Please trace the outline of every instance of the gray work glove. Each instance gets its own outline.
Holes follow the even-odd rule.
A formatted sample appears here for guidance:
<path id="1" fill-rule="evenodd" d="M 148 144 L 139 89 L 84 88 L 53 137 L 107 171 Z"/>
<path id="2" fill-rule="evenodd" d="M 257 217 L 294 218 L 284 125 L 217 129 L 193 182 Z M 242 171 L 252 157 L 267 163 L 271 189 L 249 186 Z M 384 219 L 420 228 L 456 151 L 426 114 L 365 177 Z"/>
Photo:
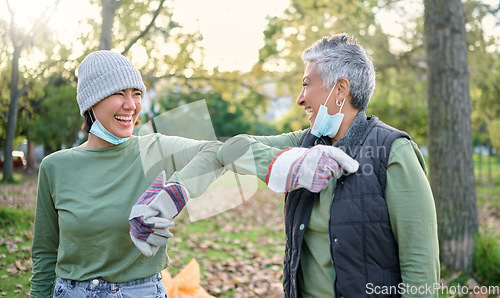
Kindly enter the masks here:
<path id="1" fill-rule="evenodd" d="M 173 235 L 168 229 L 175 225 L 172 219 L 178 215 L 189 199 L 189 195 L 186 189 L 181 185 L 177 183 L 166 183 L 165 174 L 163 170 L 151 185 L 141 196 L 132 208 L 129 218 L 130 226 L 130 235 L 133 242 L 136 246 L 145 256 L 150 257 L 154 256 L 157 252 L 160 246 L 166 245 L 168 241 Z"/>
<path id="2" fill-rule="evenodd" d="M 359 163 L 337 147 L 324 145 L 318 145 L 311 148 L 292 147 L 279 152 L 275 157 L 269 166 L 266 181 L 269 188 L 278 193 L 285 193 L 300 188 L 305 188 L 312 192 L 317 193 L 326 188 L 331 178 L 340 178 L 343 174 L 343 170 L 348 173 L 355 173 L 358 169 Z"/>

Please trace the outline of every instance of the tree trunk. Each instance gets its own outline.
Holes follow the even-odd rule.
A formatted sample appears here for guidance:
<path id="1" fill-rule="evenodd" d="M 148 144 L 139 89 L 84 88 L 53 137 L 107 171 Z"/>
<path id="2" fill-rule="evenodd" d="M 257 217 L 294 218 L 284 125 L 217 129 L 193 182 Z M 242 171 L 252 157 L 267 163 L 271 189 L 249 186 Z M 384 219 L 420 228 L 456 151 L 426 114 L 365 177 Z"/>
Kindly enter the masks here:
<path id="1" fill-rule="evenodd" d="M 441 261 L 449 270 L 463 270 L 470 273 L 472 269 L 474 244 L 478 225 L 472 152 L 471 114 L 464 10 L 461 0 L 424 0 L 425 8 L 425 36 L 429 76 L 428 93 L 428 119 L 430 180 L 436 203 Z"/>
<path id="2" fill-rule="evenodd" d="M 20 91 L 18 87 L 19 73 L 19 62 L 21 47 L 14 45 L 13 51 L 12 64 L 11 76 L 10 93 L 10 103 L 9 107 L 7 127 L 6 132 L 6 137 L 4 151 L 3 181 L 8 181 L 12 180 L 13 172 L 13 165 L 12 154 L 14 142 L 18 111 L 18 104 L 20 95 Z"/>
<path id="3" fill-rule="evenodd" d="M 31 140 L 30 132 L 29 129 L 26 131 L 27 145 L 27 158 L 26 156 L 27 164 L 27 173 L 31 173 L 35 172 L 36 166 L 36 161 L 34 149 L 34 144 Z M 26 111 L 26 120 L 29 125 L 31 115 L 32 114 L 28 111 Z"/>
<path id="4" fill-rule="evenodd" d="M 35 148 L 33 141 L 31 141 L 28 137 L 27 146 L 27 171 L 28 173 L 32 173 L 36 172 L 37 167 L 36 163 Z"/>
<path id="5" fill-rule="evenodd" d="M 110 50 L 112 47 L 112 32 L 114 17 L 117 9 L 121 4 L 119 0 L 102 0 L 102 22 L 101 26 L 100 47 L 99 45 L 100 50 Z"/>

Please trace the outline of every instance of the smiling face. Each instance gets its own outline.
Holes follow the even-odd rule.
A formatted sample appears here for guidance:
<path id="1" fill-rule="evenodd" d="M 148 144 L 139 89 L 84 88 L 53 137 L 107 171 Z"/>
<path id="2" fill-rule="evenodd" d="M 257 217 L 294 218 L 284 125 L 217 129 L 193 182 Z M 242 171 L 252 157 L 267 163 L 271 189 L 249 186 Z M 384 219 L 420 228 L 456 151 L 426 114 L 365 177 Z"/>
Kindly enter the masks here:
<path id="1" fill-rule="evenodd" d="M 309 117 L 310 126 L 312 127 L 316 118 L 318 112 L 321 105 L 323 105 L 327 99 L 331 91 L 331 88 L 325 89 L 322 78 L 320 76 L 317 71 L 317 66 L 316 62 L 309 62 L 305 69 L 302 82 L 303 88 L 297 100 L 297 104 L 304 107 L 306 113 Z M 327 104 L 329 114 L 337 113 L 339 108 L 335 104 L 335 99 L 333 93 Z"/>
<path id="2" fill-rule="evenodd" d="M 127 89 L 125 90 L 119 91 L 107 97 L 100 101 L 92 107 L 95 115 L 99 121 L 109 132 L 118 137 L 122 138 L 126 138 L 131 136 L 135 127 L 135 123 L 142 108 L 142 92 L 137 89 Z"/>

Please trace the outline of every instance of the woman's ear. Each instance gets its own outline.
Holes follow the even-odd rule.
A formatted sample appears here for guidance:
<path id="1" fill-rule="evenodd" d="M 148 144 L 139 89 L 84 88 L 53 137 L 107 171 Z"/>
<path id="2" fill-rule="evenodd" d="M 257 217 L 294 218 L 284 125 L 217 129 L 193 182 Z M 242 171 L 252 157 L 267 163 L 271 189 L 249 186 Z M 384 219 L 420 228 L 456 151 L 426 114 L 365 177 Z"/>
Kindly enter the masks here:
<path id="1" fill-rule="evenodd" d="M 337 94 L 337 98 L 338 100 L 342 100 L 347 97 L 350 93 L 350 83 L 348 79 L 344 78 L 340 78 L 337 82 L 337 87 L 336 87 L 338 91 L 336 92 Z"/>

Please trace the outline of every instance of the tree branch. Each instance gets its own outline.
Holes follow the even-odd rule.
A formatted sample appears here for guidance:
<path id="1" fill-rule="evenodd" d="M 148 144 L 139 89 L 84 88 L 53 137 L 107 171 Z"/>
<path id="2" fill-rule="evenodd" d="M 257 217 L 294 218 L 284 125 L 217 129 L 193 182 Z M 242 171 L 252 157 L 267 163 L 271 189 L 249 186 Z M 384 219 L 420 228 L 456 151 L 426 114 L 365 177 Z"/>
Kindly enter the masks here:
<path id="1" fill-rule="evenodd" d="M 47 6 L 43 12 L 40 16 L 35 22 L 30 30 L 26 35 L 29 38 L 33 38 L 38 30 L 42 27 L 41 24 L 46 25 L 52 15 L 56 10 L 61 0 L 55 0 L 52 5 Z M 52 12 L 48 13 L 51 8 L 53 8 Z"/>
<path id="2" fill-rule="evenodd" d="M 155 12 L 154 12 L 152 20 L 150 22 L 144 30 L 137 36 L 132 40 L 130 42 L 121 53 L 122 55 L 126 55 L 126 54 L 135 43 L 146 35 L 152 27 L 160 12 L 163 7 L 165 0 L 161 0 L 159 5 Z"/>
<path id="3" fill-rule="evenodd" d="M 40 15 L 33 24 L 29 31 L 21 37 L 19 34 L 20 31 L 17 27 L 15 20 L 16 11 L 12 8 L 8 0 L 6 0 L 8 10 L 11 17 L 11 22 L 10 26 L 11 34 L 11 39 L 14 45 L 18 47 L 23 48 L 29 43 L 40 29 L 47 23 L 51 16 L 55 11 L 59 4 L 60 0 L 55 0 L 53 4 L 46 7 L 44 11 Z M 51 8 L 53 8 L 52 12 L 48 13 Z"/>
<path id="4" fill-rule="evenodd" d="M 243 87 L 247 89 L 251 92 L 259 96 L 261 96 L 265 97 L 266 95 L 263 94 L 258 91 L 252 86 L 239 80 L 235 79 L 231 79 L 222 77 L 206 76 L 202 76 L 190 77 L 188 78 L 182 75 L 174 74 L 167 74 L 163 76 L 156 76 L 148 75 L 142 77 L 150 81 L 156 81 L 160 79 L 171 78 L 175 78 L 184 79 L 187 81 L 191 80 L 200 81 L 216 81 L 228 83 L 238 83 Z"/>

